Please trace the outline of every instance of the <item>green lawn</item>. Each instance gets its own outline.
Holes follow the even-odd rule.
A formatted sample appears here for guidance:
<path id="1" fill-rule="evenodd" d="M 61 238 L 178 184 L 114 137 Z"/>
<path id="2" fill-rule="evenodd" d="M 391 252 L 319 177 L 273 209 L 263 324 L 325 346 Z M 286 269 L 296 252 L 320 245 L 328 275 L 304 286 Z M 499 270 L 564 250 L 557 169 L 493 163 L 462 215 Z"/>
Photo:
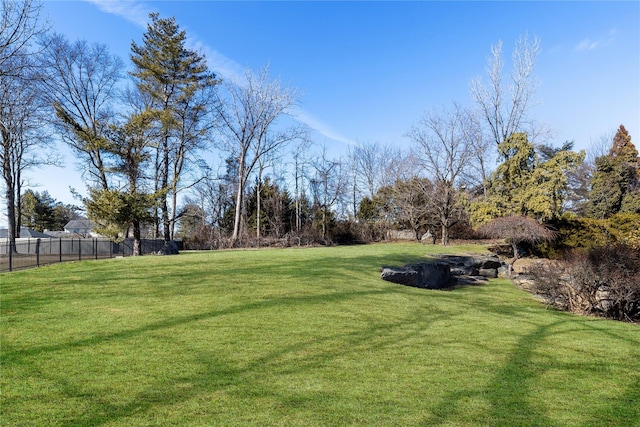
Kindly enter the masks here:
<path id="1" fill-rule="evenodd" d="M 1 426 L 342 426 L 346 425 L 389 426 L 518 426 L 640 426 L 640 327 L 549 310 L 505 279 L 492 280 L 485 285 L 438 291 L 410 288 L 379 280 L 379 266 L 408 263 L 443 248 L 410 244 L 383 244 L 350 247 L 186 253 L 173 257 L 145 257 L 71 263 L 0 275 L 1 343 Z M 474 247 L 454 247 L 449 251 L 468 251 Z"/>

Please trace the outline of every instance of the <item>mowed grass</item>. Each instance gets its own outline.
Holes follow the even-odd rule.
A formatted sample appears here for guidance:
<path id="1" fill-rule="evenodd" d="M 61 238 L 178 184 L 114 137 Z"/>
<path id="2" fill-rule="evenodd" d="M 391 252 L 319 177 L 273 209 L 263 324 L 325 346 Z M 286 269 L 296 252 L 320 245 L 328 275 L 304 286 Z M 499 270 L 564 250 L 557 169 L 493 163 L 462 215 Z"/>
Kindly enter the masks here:
<path id="1" fill-rule="evenodd" d="M 436 425 L 465 426 L 640 426 L 640 330 L 637 325 L 580 317 L 548 309 L 503 278 L 481 285 L 440 292 L 410 288 L 382 281 L 378 276 L 381 265 L 399 265 L 425 258 L 427 251 L 440 252 L 443 248 L 416 244 L 382 244 L 350 247 L 186 253 L 173 257 L 146 257 L 72 263 L 0 275 L 1 367 L 1 426 L 425 426 Z M 482 249 L 478 247 L 451 247 L 452 252 Z"/>

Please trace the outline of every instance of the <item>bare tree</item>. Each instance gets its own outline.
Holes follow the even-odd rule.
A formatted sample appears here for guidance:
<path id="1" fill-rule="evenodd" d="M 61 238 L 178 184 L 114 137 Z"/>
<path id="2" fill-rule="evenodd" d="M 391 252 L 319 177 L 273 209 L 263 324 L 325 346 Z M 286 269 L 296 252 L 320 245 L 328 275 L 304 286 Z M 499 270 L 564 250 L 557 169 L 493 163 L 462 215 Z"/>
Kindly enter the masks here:
<path id="1" fill-rule="evenodd" d="M 257 160 L 255 195 L 256 199 L 256 236 L 259 246 L 260 242 L 262 225 L 262 213 L 263 196 L 262 192 L 263 188 L 264 173 L 267 168 L 274 165 L 278 160 L 275 156 L 275 151 L 273 151 Z"/>
<path id="2" fill-rule="evenodd" d="M 203 179 L 199 181 L 191 190 L 199 202 L 198 204 L 205 215 L 203 219 L 203 229 L 210 234 L 207 236 L 201 236 L 208 248 L 214 248 L 218 247 L 222 239 L 222 231 L 225 212 L 232 208 L 235 192 L 234 185 L 228 173 L 226 174 L 218 170 L 209 169 Z"/>
<path id="3" fill-rule="evenodd" d="M 470 162 L 467 168 L 462 171 L 462 177 L 465 185 L 469 191 L 476 193 L 481 192 L 485 197 L 487 194 L 487 185 L 489 176 L 491 169 L 490 163 L 494 156 L 493 141 L 484 134 L 481 124 L 481 118 L 476 112 L 468 109 L 462 117 L 462 130 L 465 139 L 471 151 Z"/>
<path id="4" fill-rule="evenodd" d="M 78 41 L 71 43 L 62 35 L 54 34 L 47 41 L 42 57 L 42 64 L 49 77 L 43 81 L 43 92 L 50 103 L 54 106 L 57 118 L 54 124 L 63 140 L 77 153 L 81 160 L 81 167 L 92 185 L 105 190 L 109 188 L 107 169 L 104 158 L 107 154 L 105 133 L 116 117 L 112 107 L 119 94 L 117 85 L 121 78 L 124 65 L 118 57 L 111 54 L 105 45 L 97 44 L 90 45 L 85 41 Z"/>
<path id="5" fill-rule="evenodd" d="M 241 215 L 248 178 L 260 159 L 303 135 L 302 129 L 294 127 L 281 127 L 276 129 L 276 123 L 279 118 L 286 114 L 296 101 L 298 96 L 295 90 L 277 80 L 270 80 L 267 66 L 256 74 L 248 70 L 242 85 L 236 85 L 230 82 L 223 83 L 224 91 L 216 91 L 217 100 L 215 108 L 223 136 L 222 146 L 237 160 L 237 176 L 238 184 L 235 205 L 234 227 L 231 239 L 234 243 L 240 237 Z"/>
<path id="6" fill-rule="evenodd" d="M 199 172 L 203 169 L 199 155 L 208 145 L 209 138 L 217 125 L 216 121 L 208 120 L 213 109 L 212 103 L 215 98 L 212 94 L 213 85 L 207 85 L 194 92 L 191 97 L 186 97 L 178 106 L 175 113 L 177 118 L 177 137 L 171 147 L 171 164 L 169 186 L 170 208 L 171 214 L 169 218 L 170 236 L 173 240 L 177 216 L 177 202 L 179 193 L 190 188 L 204 178 Z"/>
<path id="7" fill-rule="evenodd" d="M 320 217 L 321 229 L 321 235 L 323 239 L 327 239 L 329 228 L 329 220 L 331 216 L 332 209 L 345 195 L 345 191 L 347 188 L 347 175 L 343 173 L 344 163 L 338 159 L 328 159 L 326 147 L 323 147 L 322 154 L 312 163 L 313 171 L 313 176 L 310 181 L 311 190 L 313 195 L 315 213 Z"/>
<path id="8" fill-rule="evenodd" d="M 34 52 L 30 52 L 31 42 L 40 35 L 45 32 L 47 27 L 40 22 L 40 18 L 41 4 L 32 0 L 24 0 L 20 1 L 8 0 L 2 0 L 2 9 L 0 12 L 0 75 L 18 77 L 22 75 L 22 70 L 25 65 L 25 61 L 9 61 L 16 55 L 25 55 L 34 54 Z"/>
<path id="9" fill-rule="evenodd" d="M 31 41 L 46 30 L 39 22 L 40 5 L 28 0 L 17 2 L 3 0 L 0 18 L 0 141 L 2 145 L 0 155 L 7 210 L 9 250 L 15 252 L 15 239 L 19 233 L 21 189 L 23 182 L 22 172 L 31 167 L 52 162 L 55 158 L 48 158 L 39 148 L 48 141 L 40 126 L 42 105 L 40 96 L 34 85 L 38 79 L 35 63 L 36 52 L 31 50 Z"/>
<path id="10" fill-rule="evenodd" d="M 302 138 L 300 143 L 296 145 L 292 154 L 294 163 L 294 187 L 295 195 L 294 193 L 295 203 L 295 228 L 297 233 L 300 233 L 302 229 L 302 198 L 304 193 L 305 183 L 305 169 L 308 165 L 308 160 L 305 154 L 308 152 L 311 142 L 307 139 Z"/>
<path id="11" fill-rule="evenodd" d="M 595 169 L 595 162 L 596 158 L 608 155 L 611 148 L 611 142 L 614 138 L 616 133 L 615 131 L 610 131 L 603 134 L 598 138 L 594 140 L 591 140 L 588 148 L 586 157 L 585 162 Z"/>
<path id="12" fill-rule="evenodd" d="M 491 55 L 488 59 L 487 72 L 488 81 L 486 85 L 479 77 L 471 81 L 471 93 L 480 110 L 482 116 L 491 136 L 492 141 L 497 145 L 516 132 L 525 131 L 524 127 L 533 123 L 528 120 L 527 114 L 531 106 L 538 87 L 538 83 L 533 74 L 536 59 L 540 51 L 540 40 L 536 37 L 530 41 L 527 34 L 517 40 L 512 56 L 513 68 L 510 74 L 510 84 L 505 84 L 504 67 L 502 52 L 502 40 L 491 47 Z M 535 129 L 528 132 L 532 137 L 536 133 Z"/>
<path id="13" fill-rule="evenodd" d="M 373 198 L 378 190 L 382 187 L 393 183 L 393 179 L 391 176 L 391 164 L 394 160 L 395 154 L 393 149 L 378 142 L 373 143 L 363 143 L 349 148 L 348 157 L 352 175 L 352 185 L 353 207 L 354 217 L 357 211 L 357 203 L 364 197 Z"/>
<path id="14" fill-rule="evenodd" d="M 432 214 L 430 211 L 434 189 L 433 183 L 428 179 L 423 177 L 414 176 L 406 180 L 398 180 L 390 187 L 384 187 L 381 193 L 385 199 L 390 201 L 386 203 L 388 212 L 384 215 L 391 217 L 395 222 L 403 227 L 407 227 L 414 231 L 416 240 L 420 239 L 422 233 L 431 228 L 433 221 L 431 220 Z"/>
<path id="15" fill-rule="evenodd" d="M 429 112 L 412 128 L 408 135 L 420 147 L 417 155 L 432 181 L 435 189 L 432 199 L 432 208 L 438 219 L 441 229 L 442 245 L 448 245 L 448 230 L 457 222 L 460 211 L 458 204 L 458 190 L 456 186 L 462 177 L 464 171 L 469 168 L 470 161 L 474 154 L 474 146 L 468 143 L 465 131 L 465 111 L 456 105 L 452 111 L 445 110 L 441 113 Z"/>
<path id="16" fill-rule="evenodd" d="M 49 156 L 41 149 L 49 143 L 48 135 L 42 129 L 42 123 L 44 112 L 44 105 L 33 83 L 33 78 L 27 75 L 28 65 L 22 64 L 21 69 L 22 76 L 0 75 L 0 139 L 2 146 L 0 153 L 0 159 L 7 206 L 7 215 L 10 241 L 14 242 L 15 238 L 19 236 L 21 207 L 20 200 L 24 178 L 23 173 L 27 169 L 46 164 L 56 164 L 57 156 Z M 14 55 L 7 63 L 18 61 L 32 61 L 28 56 Z"/>

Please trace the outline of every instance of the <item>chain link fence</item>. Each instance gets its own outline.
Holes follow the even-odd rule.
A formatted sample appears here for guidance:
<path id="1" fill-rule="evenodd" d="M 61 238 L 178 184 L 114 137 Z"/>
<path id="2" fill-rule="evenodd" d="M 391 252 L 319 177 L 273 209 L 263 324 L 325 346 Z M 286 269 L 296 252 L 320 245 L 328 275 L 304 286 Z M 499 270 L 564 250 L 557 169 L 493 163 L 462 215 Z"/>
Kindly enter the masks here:
<path id="1" fill-rule="evenodd" d="M 56 263 L 71 261 L 112 258 L 119 256 L 131 256 L 133 252 L 133 239 L 126 239 L 122 242 L 117 243 L 111 240 L 95 238 L 20 238 L 15 240 L 15 250 L 10 250 L 9 240 L 0 241 L 0 272 L 31 268 Z M 162 239 L 142 239 L 141 246 L 141 254 L 149 254 L 159 251 L 165 243 Z"/>

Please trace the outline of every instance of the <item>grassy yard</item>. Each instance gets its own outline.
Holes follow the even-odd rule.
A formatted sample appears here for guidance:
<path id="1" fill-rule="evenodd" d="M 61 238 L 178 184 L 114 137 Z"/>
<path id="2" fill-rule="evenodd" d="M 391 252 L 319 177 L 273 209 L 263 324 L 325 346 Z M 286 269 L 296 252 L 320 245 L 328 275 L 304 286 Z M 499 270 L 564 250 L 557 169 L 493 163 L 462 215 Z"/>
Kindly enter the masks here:
<path id="1" fill-rule="evenodd" d="M 349 247 L 185 253 L 174 257 L 145 257 L 71 263 L 0 275 L 1 373 L 0 426 L 342 426 L 347 425 L 388 426 L 627 426 L 640 425 L 640 328 L 636 325 L 583 317 L 550 310 L 502 278 L 483 285 L 438 291 L 409 288 L 379 280 L 379 267 L 415 261 L 442 248 L 408 244 L 386 244 Z M 454 247 L 450 251 L 468 251 L 473 247 Z"/>

